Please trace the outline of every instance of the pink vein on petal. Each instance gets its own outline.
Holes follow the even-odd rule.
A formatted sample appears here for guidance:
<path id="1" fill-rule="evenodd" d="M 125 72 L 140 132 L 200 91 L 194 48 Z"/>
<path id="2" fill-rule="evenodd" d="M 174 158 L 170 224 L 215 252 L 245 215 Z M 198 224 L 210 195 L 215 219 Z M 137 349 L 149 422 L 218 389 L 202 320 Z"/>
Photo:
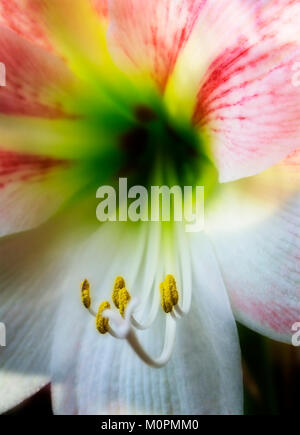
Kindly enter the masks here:
<path id="1" fill-rule="evenodd" d="M 0 5 L 0 24 L 10 28 L 12 30 L 21 36 L 38 45 L 50 51 L 52 50 L 51 45 L 46 36 L 46 33 L 42 26 L 30 13 L 30 9 L 18 0 L 1 0 Z"/>
<path id="2" fill-rule="evenodd" d="M 248 296 L 244 297 L 237 293 L 232 291 L 231 296 L 232 302 L 235 308 L 253 321 L 262 326 L 272 330 L 280 334 L 287 335 L 287 336 L 291 335 L 291 328 L 294 323 L 300 321 L 300 310 L 291 306 L 284 306 L 272 300 L 262 302 L 256 299 L 252 299 Z M 300 287 L 297 292 L 300 299 Z M 270 297 L 272 293 L 272 289 L 270 287 Z"/>
<path id="3" fill-rule="evenodd" d="M 68 161 L 33 155 L 4 150 L 0 150 L 0 189 L 5 188 L 8 184 L 30 180 L 33 181 L 38 181 L 42 180 L 44 176 L 52 170 L 61 167 L 68 167 L 70 163 Z"/>

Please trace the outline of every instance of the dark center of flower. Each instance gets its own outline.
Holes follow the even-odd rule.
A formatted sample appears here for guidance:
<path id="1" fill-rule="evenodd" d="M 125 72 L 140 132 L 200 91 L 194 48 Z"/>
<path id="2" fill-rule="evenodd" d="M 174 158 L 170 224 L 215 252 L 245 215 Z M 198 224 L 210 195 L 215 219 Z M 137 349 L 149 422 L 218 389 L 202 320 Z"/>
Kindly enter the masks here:
<path id="1" fill-rule="evenodd" d="M 122 163 L 118 176 L 127 177 L 130 185 L 138 184 L 145 186 L 156 184 L 190 186 L 210 184 L 216 180 L 216 172 L 212 163 L 206 155 L 203 138 L 190 125 L 176 124 L 163 114 L 158 115 L 152 109 L 145 106 L 139 106 L 134 109 L 136 124 L 119 138 L 119 145 L 122 155 Z"/>

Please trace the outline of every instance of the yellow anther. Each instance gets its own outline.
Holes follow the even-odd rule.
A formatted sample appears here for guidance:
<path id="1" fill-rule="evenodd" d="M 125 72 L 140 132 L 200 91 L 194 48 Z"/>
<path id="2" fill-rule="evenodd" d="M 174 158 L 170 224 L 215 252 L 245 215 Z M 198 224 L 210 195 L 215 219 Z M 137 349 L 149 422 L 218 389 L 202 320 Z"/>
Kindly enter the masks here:
<path id="1" fill-rule="evenodd" d="M 106 318 L 102 316 L 103 311 L 109 309 L 110 309 L 110 303 L 106 301 L 100 304 L 96 318 L 96 327 L 98 331 L 102 334 L 104 334 L 108 332 L 109 328 L 109 319 Z"/>
<path id="2" fill-rule="evenodd" d="M 169 275 L 166 276 L 165 280 L 166 286 L 170 289 L 173 306 L 177 305 L 179 297 L 178 293 L 177 288 L 176 282 L 174 276 L 169 274 Z"/>
<path id="3" fill-rule="evenodd" d="M 90 291 L 90 284 L 88 280 L 86 278 L 81 284 L 81 296 L 82 302 L 85 307 L 85 308 L 89 309 L 91 304 Z"/>
<path id="4" fill-rule="evenodd" d="M 161 305 L 165 313 L 169 313 L 172 311 L 173 307 L 172 303 L 171 302 L 169 297 L 168 299 L 166 295 L 167 293 L 165 289 L 165 284 L 163 281 L 160 285 L 161 301 Z"/>
<path id="5" fill-rule="evenodd" d="M 170 313 L 173 309 L 174 306 L 177 305 L 178 301 L 179 298 L 175 278 L 171 275 L 167 275 L 164 281 L 160 284 L 161 300 L 161 305 L 165 313 Z"/>
<path id="6" fill-rule="evenodd" d="M 122 277 L 118 276 L 115 280 L 113 289 L 112 298 L 114 304 L 119 310 L 119 291 L 124 288 L 125 288 L 125 281 Z"/>
<path id="7" fill-rule="evenodd" d="M 120 314 L 124 317 L 126 308 L 131 298 L 130 294 L 129 293 L 126 288 L 122 288 L 124 289 L 120 289 L 118 294 L 119 296 L 119 300 L 118 302 Z"/>

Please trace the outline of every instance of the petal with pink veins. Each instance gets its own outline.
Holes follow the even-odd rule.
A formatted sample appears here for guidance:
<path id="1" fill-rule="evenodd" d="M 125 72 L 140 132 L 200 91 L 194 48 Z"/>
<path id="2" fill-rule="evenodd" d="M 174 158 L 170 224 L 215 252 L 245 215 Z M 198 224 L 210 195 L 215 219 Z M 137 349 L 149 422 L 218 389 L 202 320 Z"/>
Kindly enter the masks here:
<path id="1" fill-rule="evenodd" d="M 68 161 L 2 150 L 0 149 L 0 237 L 9 234 L 27 230 L 39 225 L 58 211 L 60 207 L 78 191 L 85 183 L 84 179 L 79 181 L 78 176 L 79 172 L 74 164 Z"/>
<path id="2" fill-rule="evenodd" d="M 107 50 L 106 36 L 107 24 L 107 17 L 101 15 L 101 11 L 106 12 L 105 2 L 85 0 L 76 0 L 76 6 L 72 0 L 22 0 L 26 6 L 26 12 L 35 20 L 41 23 L 49 39 L 55 50 L 82 79 L 99 82 L 99 76 L 104 77 L 111 74 L 107 68 L 116 69 Z"/>
<path id="3" fill-rule="evenodd" d="M 35 14 L 43 0 L 18 0 L 0 0 L 0 24 L 5 26 L 37 45 L 41 46 L 50 51 L 54 49 L 46 28 L 42 20 L 39 19 Z M 101 20 L 107 19 L 108 7 L 107 0 L 85 0 L 90 1 L 92 5 L 96 10 Z M 67 0 L 71 3 L 72 0 Z"/>
<path id="4" fill-rule="evenodd" d="M 298 27 L 300 19 L 300 6 L 299 1 L 282 1 L 266 2 L 258 9 L 256 2 L 218 2 L 218 8 L 213 1 L 208 1 L 200 16 L 187 44 L 179 58 L 167 92 L 167 102 L 173 112 L 185 110 L 191 116 L 196 127 L 208 136 L 212 152 L 219 170 L 221 183 L 257 174 L 275 164 L 300 147 L 300 104 L 300 87 L 294 86 L 293 78 L 295 65 L 300 59 L 300 40 Z"/>
<path id="5" fill-rule="evenodd" d="M 107 19 L 108 17 L 108 1 L 110 0 L 91 0 L 92 4 L 95 8 L 99 15 L 100 19 Z"/>
<path id="6" fill-rule="evenodd" d="M 109 4 L 109 20 L 110 26 L 108 35 L 109 45 L 116 61 L 122 68 L 137 73 L 144 73 L 155 81 L 160 89 L 164 89 L 169 76 L 172 72 L 179 54 L 185 45 L 193 29 L 199 14 L 208 0 L 112 0 Z"/>
<path id="7" fill-rule="evenodd" d="M 0 24 L 9 28 L 23 37 L 27 39 L 35 44 L 44 48 L 51 51 L 52 50 L 50 41 L 48 39 L 45 30 L 42 25 L 40 21 L 36 20 L 30 13 L 30 9 L 26 8 L 24 0 L 0 0 Z"/>
<path id="8" fill-rule="evenodd" d="M 16 115 L 35 116 L 47 118 L 59 118 L 72 115 L 68 111 L 68 102 L 72 93 L 75 93 L 76 87 L 76 80 L 63 61 L 52 54 L 47 52 L 40 48 L 33 45 L 5 27 L 0 26 L 0 37 L 1 41 L 0 50 L 0 60 L 5 64 L 6 70 L 6 86 L 0 88 L 0 112 L 9 115 Z"/>
<path id="9" fill-rule="evenodd" d="M 263 43 L 258 47 L 243 49 L 239 47 L 223 54 L 211 67 L 206 80 L 198 95 L 198 100 L 193 122 L 201 128 L 208 128 L 210 132 L 210 139 L 218 168 L 221 182 L 226 182 L 256 174 L 275 164 L 295 150 L 300 147 L 300 128 L 299 124 L 300 114 L 300 88 L 294 87 L 292 82 L 293 66 L 300 57 L 300 49 L 290 45 L 278 49 L 270 50 L 268 43 Z"/>

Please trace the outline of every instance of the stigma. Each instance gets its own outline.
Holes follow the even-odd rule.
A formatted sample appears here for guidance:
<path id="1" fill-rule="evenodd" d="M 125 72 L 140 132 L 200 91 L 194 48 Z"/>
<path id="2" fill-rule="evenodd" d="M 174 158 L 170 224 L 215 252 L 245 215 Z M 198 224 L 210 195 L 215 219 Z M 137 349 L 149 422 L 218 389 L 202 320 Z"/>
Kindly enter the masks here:
<path id="1" fill-rule="evenodd" d="M 168 274 L 160 285 L 160 304 L 163 312 L 166 316 L 165 337 L 165 341 L 161 355 L 156 358 L 151 357 L 143 347 L 136 334 L 136 330 L 146 330 L 151 325 L 143 324 L 136 319 L 135 312 L 141 302 L 136 298 L 132 298 L 127 288 L 123 277 L 117 276 L 113 285 L 111 297 L 113 305 L 115 309 L 111 309 L 111 305 L 109 301 L 105 301 L 100 304 L 96 313 L 91 306 L 92 300 L 90 293 L 90 283 L 86 278 L 81 284 L 81 298 L 84 306 L 96 319 L 96 328 L 99 333 L 103 335 L 107 333 L 116 338 L 121 339 L 126 339 L 137 355 L 147 364 L 153 367 L 158 368 L 162 367 L 167 364 L 172 355 L 175 342 L 176 324 L 176 320 L 181 317 L 182 311 L 178 305 L 179 297 L 176 281 L 173 275 Z"/>

